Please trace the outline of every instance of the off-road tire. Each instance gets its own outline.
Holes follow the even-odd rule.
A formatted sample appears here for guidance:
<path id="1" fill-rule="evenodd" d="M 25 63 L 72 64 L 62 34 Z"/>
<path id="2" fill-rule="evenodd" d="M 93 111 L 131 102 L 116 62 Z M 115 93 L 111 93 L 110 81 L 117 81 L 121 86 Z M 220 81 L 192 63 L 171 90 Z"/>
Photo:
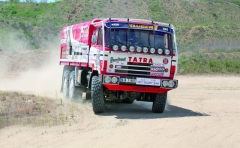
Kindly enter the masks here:
<path id="1" fill-rule="evenodd" d="M 69 97 L 72 101 L 75 97 L 76 99 L 77 93 L 77 88 L 75 86 L 75 71 L 73 71 L 70 73 L 69 84 Z"/>
<path id="2" fill-rule="evenodd" d="M 102 85 L 97 76 L 93 76 L 92 79 L 91 89 L 91 93 L 92 105 L 94 113 L 102 113 L 104 110 L 104 103 L 103 92 Z"/>
<path id="3" fill-rule="evenodd" d="M 152 110 L 153 113 L 163 113 L 165 108 L 167 97 L 167 93 L 163 94 L 156 94 L 155 100 L 153 101 Z"/>
<path id="4" fill-rule="evenodd" d="M 69 85 L 70 71 L 69 70 L 65 70 L 63 76 L 63 83 L 62 81 L 63 85 L 62 90 L 63 88 L 63 94 L 64 98 L 68 98 L 69 96 Z"/>

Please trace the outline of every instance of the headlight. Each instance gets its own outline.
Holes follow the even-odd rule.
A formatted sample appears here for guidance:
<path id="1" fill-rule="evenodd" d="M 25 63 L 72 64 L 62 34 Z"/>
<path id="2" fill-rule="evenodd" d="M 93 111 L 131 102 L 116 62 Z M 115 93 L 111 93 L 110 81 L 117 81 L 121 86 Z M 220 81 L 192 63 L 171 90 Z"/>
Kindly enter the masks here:
<path id="1" fill-rule="evenodd" d="M 124 53 L 126 50 L 126 46 L 124 44 L 122 47 L 121 45 L 121 49 Z"/>
<path id="2" fill-rule="evenodd" d="M 137 48 L 137 52 L 141 52 L 142 50 L 142 48 L 138 46 Z"/>
<path id="3" fill-rule="evenodd" d="M 113 45 L 113 50 L 116 51 L 118 50 L 118 45 Z"/>
<path id="4" fill-rule="evenodd" d="M 164 55 L 169 55 L 170 54 L 170 50 L 169 49 L 165 49 L 164 53 L 166 54 Z"/>
<path id="5" fill-rule="evenodd" d="M 154 54 L 155 52 L 155 48 L 151 48 L 150 51 L 150 53 Z"/>
<path id="6" fill-rule="evenodd" d="M 175 84 L 173 80 L 170 80 L 168 86 L 172 88 L 173 88 Z"/>
<path id="7" fill-rule="evenodd" d="M 146 47 L 144 47 L 143 50 L 144 53 L 147 53 L 148 52 L 148 48 Z"/>
<path id="8" fill-rule="evenodd" d="M 117 77 L 114 77 L 113 75 L 112 79 L 112 83 L 117 83 L 118 81 Z"/>
<path id="9" fill-rule="evenodd" d="M 160 47 L 158 50 L 158 54 L 162 54 L 163 52 L 163 51 Z"/>
<path id="10" fill-rule="evenodd" d="M 109 76 L 105 76 L 104 79 L 105 84 L 106 83 L 110 83 L 111 81 L 111 77 Z"/>
<path id="11" fill-rule="evenodd" d="M 163 81 L 163 87 L 167 87 L 169 85 L 168 82 L 169 81 Z"/>
<path id="12" fill-rule="evenodd" d="M 134 52 L 135 48 L 132 46 L 130 46 L 129 49 L 130 52 Z"/>

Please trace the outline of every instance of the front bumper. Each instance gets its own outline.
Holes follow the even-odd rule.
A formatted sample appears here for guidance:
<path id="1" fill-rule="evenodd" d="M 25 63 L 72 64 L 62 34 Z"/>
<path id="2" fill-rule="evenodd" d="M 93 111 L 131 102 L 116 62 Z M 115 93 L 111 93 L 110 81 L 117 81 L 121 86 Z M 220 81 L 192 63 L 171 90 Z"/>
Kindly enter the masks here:
<path id="1" fill-rule="evenodd" d="M 135 77 L 127 77 L 107 75 L 103 75 L 102 78 L 102 82 L 105 87 L 110 90 L 126 91 L 139 92 L 159 93 L 164 93 L 170 90 L 174 89 L 178 87 L 178 80 L 164 79 L 149 78 Z"/>

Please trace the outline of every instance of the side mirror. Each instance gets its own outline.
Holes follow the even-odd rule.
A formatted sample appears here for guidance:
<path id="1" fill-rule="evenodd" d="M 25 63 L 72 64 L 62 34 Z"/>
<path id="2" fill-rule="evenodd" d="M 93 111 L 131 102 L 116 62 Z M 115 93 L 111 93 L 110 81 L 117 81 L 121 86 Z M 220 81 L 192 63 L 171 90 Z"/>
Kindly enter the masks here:
<path id="1" fill-rule="evenodd" d="M 94 44 L 96 43 L 96 35 L 94 34 L 93 33 L 91 41 L 93 45 Z"/>

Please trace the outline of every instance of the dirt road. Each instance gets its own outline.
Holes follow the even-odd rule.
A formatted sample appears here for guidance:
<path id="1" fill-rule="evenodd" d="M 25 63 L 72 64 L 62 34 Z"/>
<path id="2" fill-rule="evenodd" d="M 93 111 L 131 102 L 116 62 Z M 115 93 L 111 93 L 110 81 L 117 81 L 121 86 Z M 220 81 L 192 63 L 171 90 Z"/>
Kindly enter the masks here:
<path id="1" fill-rule="evenodd" d="M 151 112 L 151 103 L 141 102 L 135 102 L 131 105 L 121 104 L 109 104 L 106 112 L 99 115 L 94 115 L 90 103 L 84 105 L 79 103 L 76 105 L 81 109 L 77 116 L 81 117 L 76 123 L 50 127 L 14 126 L 5 128 L 0 131 L 0 147 L 74 147 L 94 147 L 98 148 L 115 147 L 201 147 L 240 147 L 240 76 L 176 76 L 179 81 L 179 88 L 170 92 L 169 93 L 167 109 L 163 114 L 155 114 Z"/>

